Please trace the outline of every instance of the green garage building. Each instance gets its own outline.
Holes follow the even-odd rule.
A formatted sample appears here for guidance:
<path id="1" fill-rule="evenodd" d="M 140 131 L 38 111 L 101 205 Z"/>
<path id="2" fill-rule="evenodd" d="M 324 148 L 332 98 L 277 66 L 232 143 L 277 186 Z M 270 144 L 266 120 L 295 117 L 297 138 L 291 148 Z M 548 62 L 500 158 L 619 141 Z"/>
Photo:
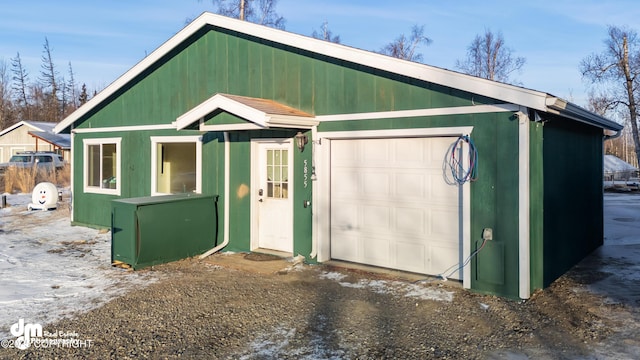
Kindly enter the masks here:
<path id="1" fill-rule="evenodd" d="M 621 126 L 553 95 L 407 61 L 211 14 L 204 13 L 63 121 L 54 130 L 72 135 L 73 224 L 110 228 L 112 200 L 182 193 L 217 195 L 220 206 L 216 220 L 219 236 L 212 234 L 211 245 L 234 251 L 268 250 L 305 257 L 308 262 L 323 262 L 334 259 L 430 275 L 445 274 L 460 280 L 465 288 L 512 298 L 528 298 L 533 290 L 545 287 L 603 243 L 603 139 L 621 130 Z M 455 181 L 454 176 L 470 169 L 475 168 L 475 181 Z M 178 242 L 190 241 L 187 233 Z"/>

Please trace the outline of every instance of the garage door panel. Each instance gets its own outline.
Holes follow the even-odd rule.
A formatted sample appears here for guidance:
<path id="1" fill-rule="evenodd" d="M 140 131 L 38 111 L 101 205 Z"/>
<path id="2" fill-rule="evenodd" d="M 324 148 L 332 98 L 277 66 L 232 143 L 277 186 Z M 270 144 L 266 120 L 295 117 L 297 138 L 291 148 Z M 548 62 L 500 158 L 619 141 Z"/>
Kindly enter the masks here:
<path id="1" fill-rule="evenodd" d="M 344 230 L 352 230 L 358 223 L 358 205 L 353 204 L 345 202 L 337 203 L 332 206 L 331 217 L 331 223 L 333 228 Z"/>
<path id="2" fill-rule="evenodd" d="M 416 201 L 416 199 L 424 200 L 426 195 L 426 191 L 430 186 L 429 178 L 420 172 L 409 172 L 403 171 L 395 174 L 395 195 L 399 198 L 406 198 L 410 201 Z"/>
<path id="3" fill-rule="evenodd" d="M 391 226 L 391 215 L 392 209 L 385 206 L 377 206 L 373 204 L 368 204 L 370 205 L 365 205 L 360 208 L 362 213 L 362 218 L 361 222 L 365 228 L 369 231 L 381 232 L 386 233 L 392 231 Z"/>
<path id="4" fill-rule="evenodd" d="M 424 264 L 428 262 L 427 253 L 427 247 L 423 244 L 416 243 L 398 242 L 397 247 L 395 262 L 397 269 L 414 272 L 424 272 Z"/>
<path id="5" fill-rule="evenodd" d="M 390 160 L 389 146 L 390 144 L 382 139 L 378 139 L 365 142 L 360 142 L 358 151 L 360 155 L 360 166 L 368 167 L 369 166 L 384 166 L 384 164 L 388 164 Z"/>
<path id="6" fill-rule="evenodd" d="M 365 262 L 368 263 L 381 266 L 386 266 L 383 264 L 388 264 L 390 259 L 390 241 L 387 239 L 381 239 L 373 237 L 367 239 L 363 241 L 364 246 L 362 250 L 363 252 Z"/>
<path id="7" fill-rule="evenodd" d="M 377 171 L 363 171 L 359 174 L 362 176 L 362 186 L 360 187 L 360 191 L 362 195 L 371 197 L 374 199 L 386 199 L 391 196 L 390 187 L 390 174 L 385 172 Z"/>
<path id="8" fill-rule="evenodd" d="M 400 235 L 410 237 L 410 236 L 417 237 L 418 241 L 422 241 L 422 238 L 427 235 L 427 231 L 428 213 L 422 208 L 412 208 L 400 207 L 395 209 L 395 226 L 394 231 Z"/>
<path id="9" fill-rule="evenodd" d="M 457 231 L 452 231 L 452 229 L 458 227 L 458 216 L 457 212 L 451 209 L 440 208 L 430 210 L 430 235 L 442 239 L 447 239 L 448 242 L 454 242 L 457 244 L 458 240 Z"/>
<path id="10" fill-rule="evenodd" d="M 431 267 L 435 274 L 441 274 L 448 269 L 451 268 L 451 270 L 456 268 L 451 266 L 458 264 L 459 251 L 458 247 L 448 246 L 443 246 L 433 245 L 430 247 L 431 253 Z M 459 278 L 457 272 L 450 276 L 455 279 Z M 455 261 L 451 262 L 453 258 Z"/>
<path id="11" fill-rule="evenodd" d="M 347 233 L 343 232 L 339 236 L 337 240 L 331 244 L 333 252 L 335 249 L 335 254 L 334 258 L 341 260 L 352 261 L 356 261 L 362 257 L 361 253 L 359 251 L 361 244 L 357 236 L 351 235 Z"/>
<path id="12" fill-rule="evenodd" d="M 332 191 L 337 195 L 347 195 L 352 194 L 359 191 L 360 187 L 359 180 L 360 177 L 357 171 L 349 169 L 337 168 L 332 173 L 334 185 Z"/>
<path id="13" fill-rule="evenodd" d="M 459 220 L 458 187 L 447 184 L 444 180 L 442 165 L 448 148 L 455 138 L 412 138 L 408 139 L 379 139 L 333 140 L 331 146 L 331 252 L 332 258 L 428 274 L 438 274 L 459 261 Z"/>
<path id="14" fill-rule="evenodd" d="M 430 174 L 428 184 L 429 185 L 428 189 L 430 200 L 434 202 L 443 204 L 448 205 L 458 201 L 458 191 L 450 191 L 456 187 L 444 182 L 442 173 L 437 174 Z"/>

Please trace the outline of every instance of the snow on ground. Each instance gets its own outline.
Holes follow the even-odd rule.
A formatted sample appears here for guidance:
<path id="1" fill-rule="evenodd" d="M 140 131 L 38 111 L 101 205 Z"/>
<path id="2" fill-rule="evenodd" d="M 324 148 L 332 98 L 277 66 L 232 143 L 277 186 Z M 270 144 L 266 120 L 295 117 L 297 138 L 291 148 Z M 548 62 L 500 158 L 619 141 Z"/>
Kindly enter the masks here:
<path id="1" fill-rule="evenodd" d="M 451 302 L 453 299 L 453 292 L 447 291 L 443 289 L 425 286 L 420 283 L 409 283 L 397 281 L 362 279 L 355 283 L 341 281 L 347 276 L 337 272 L 321 272 L 320 278 L 337 281 L 340 285 L 344 287 L 364 289 L 368 289 L 373 292 L 381 294 L 400 294 L 406 297 L 411 297 L 424 300 L 446 301 Z"/>
<path id="2" fill-rule="evenodd" d="M 633 306 L 640 306 L 640 193 L 606 193 L 605 197 L 604 220 L 605 231 L 604 245 L 579 265 L 595 268 L 602 272 L 611 275 L 589 286 L 591 291 L 608 297 L 610 302 L 617 303 L 623 303 Z"/>
<path id="3" fill-rule="evenodd" d="M 50 211 L 27 211 L 27 205 L 31 200 L 31 194 L 7 195 L 7 203 L 11 206 L 0 210 L 0 309 L 0 338 L 5 338 L 9 336 L 11 326 L 21 318 L 27 323 L 37 323 L 43 325 L 71 315 L 76 312 L 83 312 L 100 306 L 116 296 L 126 291 L 156 281 L 155 274 L 147 272 L 130 272 L 110 267 L 111 257 L 110 233 L 84 227 L 71 227 L 69 217 L 69 209 L 65 207 Z"/>

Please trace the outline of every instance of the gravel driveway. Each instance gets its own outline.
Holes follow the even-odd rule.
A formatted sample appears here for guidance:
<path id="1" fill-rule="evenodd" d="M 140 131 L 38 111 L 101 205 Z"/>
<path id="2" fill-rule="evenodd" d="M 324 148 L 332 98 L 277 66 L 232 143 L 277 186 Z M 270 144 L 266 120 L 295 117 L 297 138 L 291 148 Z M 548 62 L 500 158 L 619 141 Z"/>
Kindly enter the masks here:
<path id="1" fill-rule="evenodd" d="M 615 300 L 593 289 L 613 275 L 597 266 L 598 256 L 582 263 L 541 292 L 537 292 L 527 301 L 514 301 L 462 290 L 457 282 L 415 281 L 382 273 L 373 273 L 323 265 L 311 266 L 265 256 L 238 254 L 216 254 L 204 260 L 190 259 L 154 267 L 145 271 L 153 274 L 157 282 L 126 293 L 91 311 L 45 326 L 45 330 L 77 342 L 65 347 L 31 348 L 24 350 L 0 349 L 0 358 L 114 359 L 142 358 L 159 359 L 521 359 L 640 359 L 640 312 L 637 304 Z"/>

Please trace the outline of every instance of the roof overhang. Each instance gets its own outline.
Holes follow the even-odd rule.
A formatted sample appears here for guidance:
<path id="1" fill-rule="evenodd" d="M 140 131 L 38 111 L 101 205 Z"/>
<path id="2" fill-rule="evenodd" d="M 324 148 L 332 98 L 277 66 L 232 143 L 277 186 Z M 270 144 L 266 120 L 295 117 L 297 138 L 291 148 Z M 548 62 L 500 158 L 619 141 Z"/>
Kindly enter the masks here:
<path id="1" fill-rule="evenodd" d="M 271 100 L 224 94 L 216 94 L 176 119 L 175 125 L 177 130 L 181 130 L 199 121 L 199 131 L 223 131 L 280 128 L 290 128 L 309 129 L 319 124 L 314 116 L 283 104 Z M 203 118 L 219 110 L 230 113 L 247 121 L 246 123 L 232 124 L 212 124 L 206 125 Z"/>
<path id="2" fill-rule="evenodd" d="M 605 130 L 609 130 L 618 132 L 623 129 L 623 125 L 617 123 L 569 102 L 556 97 L 549 96 L 546 101 L 546 112 L 558 115 L 601 128 Z"/>
<path id="3" fill-rule="evenodd" d="M 56 134 L 44 131 L 29 131 L 28 134 L 36 138 L 46 142 L 54 146 L 62 149 L 66 150 L 71 149 L 70 136 L 63 134 Z"/>

